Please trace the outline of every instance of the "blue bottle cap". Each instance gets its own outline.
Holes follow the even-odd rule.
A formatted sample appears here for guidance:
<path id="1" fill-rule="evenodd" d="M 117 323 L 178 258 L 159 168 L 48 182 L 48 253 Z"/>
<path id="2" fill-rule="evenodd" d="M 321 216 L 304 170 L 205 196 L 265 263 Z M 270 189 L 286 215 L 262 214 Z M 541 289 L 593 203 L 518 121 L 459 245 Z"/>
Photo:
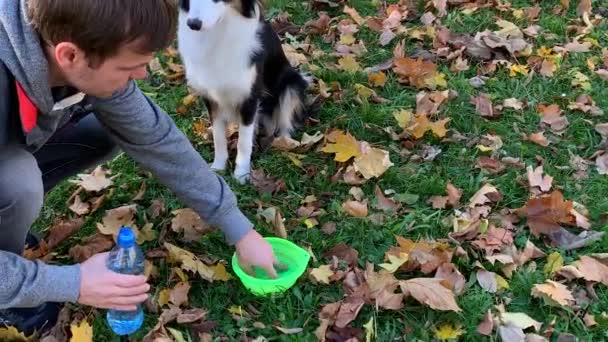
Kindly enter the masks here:
<path id="1" fill-rule="evenodd" d="M 120 230 L 117 239 L 117 245 L 122 248 L 129 248 L 134 246 L 135 244 L 135 236 L 131 228 L 131 227 L 126 226 L 128 227 L 123 226 Z"/>

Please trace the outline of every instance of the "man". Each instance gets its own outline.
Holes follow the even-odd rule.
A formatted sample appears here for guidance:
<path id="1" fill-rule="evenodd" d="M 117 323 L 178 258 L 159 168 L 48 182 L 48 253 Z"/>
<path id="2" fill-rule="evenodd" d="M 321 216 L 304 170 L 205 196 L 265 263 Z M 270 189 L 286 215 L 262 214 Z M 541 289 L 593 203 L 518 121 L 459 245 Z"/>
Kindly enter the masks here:
<path id="1" fill-rule="evenodd" d="M 174 39 L 177 11 L 173 0 L 0 0 L 0 325 L 14 325 L 27 333 L 53 325 L 61 302 L 75 302 L 100 308 L 130 309 L 146 299 L 149 286 L 143 276 L 119 275 L 108 270 L 104 264 L 108 253 L 99 254 L 80 264 L 66 266 L 50 265 L 21 258 L 25 243 L 36 243 L 28 231 L 39 214 L 45 193 L 62 180 L 106 160 L 116 152 L 116 145 L 154 175 L 206 221 L 222 230 L 229 244 L 235 246 L 241 264 L 248 269 L 257 265 L 276 277 L 273 264 L 276 260 L 268 243 L 254 230 L 251 223 L 237 207 L 235 197 L 222 178 L 214 174 L 166 113 L 142 94 L 133 81 L 146 77 L 146 67 L 156 51 L 169 45 Z"/>

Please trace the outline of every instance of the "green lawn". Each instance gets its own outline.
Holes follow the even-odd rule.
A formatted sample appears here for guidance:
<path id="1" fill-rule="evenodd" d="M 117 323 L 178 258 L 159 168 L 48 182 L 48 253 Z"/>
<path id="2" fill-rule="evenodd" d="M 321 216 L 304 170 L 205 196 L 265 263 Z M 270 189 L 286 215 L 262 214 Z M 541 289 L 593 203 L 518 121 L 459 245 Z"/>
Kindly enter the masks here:
<path id="1" fill-rule="evenodd" d="M 377 265 L 384 262 L 385 253 L 396 244 L 396 235 L 417 240 L 446 239 L 452 230 L 450 218 L 453 209 L 434 209 L 426 202 L 431 196 L 444 195 L 447 182 L 463 190 L 462 202 L 466 203 L 487 181 L 501 191 L 502 199 L 492 207 L 493 212 L 522 207 L 529 196 L 524 170 L 509 166 L 497 175 L 475 167 L 478 158 L 487 154 L 466 143 L 487 134 L 500 135 L 504 144 L 494 156 L 519 158 L 526 165 L 535 166 L 541 158 L 545 173 L 554 177 L 553 186 L 561 190 L 566 199 L 583 204 L 588 210 L 592 229 L 608 232 L 604 214 L 608 212 L 608 179 L 590 164 L 587 179 L 576 180 L 569 160 L 572 154 L 588 159 L 600 148 L 601 137 L 593 128 L 607 119 L 567 109 L 582 94 L 590 95 L 599 108 L 608 109 L 606 82 L 588 68 L 587 59 L 595 56 L 598 67 L 603 64 L 601 47 L 593 46 L 588 53 L 571 53 L 561 60 L 553 77 L 509 75 L 509 70 L 500 66 L 481 88 L 475 89 L 468 81 L 479 73 L 480 60 L 469 58 L 470 70 L 458 73 L 450 71 L 450 64 L 440 60 L 437 69 L 446 75 L 447 88 L 459 94 L 441 107 L 440 116 L 450 118 L 449 129 L 466 137 L 465 141 L 445 142 L 429 134 L 408 146 L 413 153 L 419 153 L 426 143 L 442 151 L 433 161 L 413 161 L 410 155 L 398 154 L 404 147 L 383 131 L 386 126 L 400 131 L 392 113 L 400 109 L 415 109 L 417 88 L 399 83 L 394 72 L 388 69 L 388 83 L 382 87 L 371 87 L 364 72 L 351 74 L 331 67 L 338 59 L 330 55 L 333 46 L 312 35 L 310 43 L 329 54 L 309 62 L 317 67 L 313 74 L 327 83 L 338 81 L 343 89 L 342 101 L 326 100 L 316 114 L 317 123 L 305 128 L 306 133 L 325 132 L 335 128 L 350 132 L 354 137 L 389 151 L 394 166 L 379 178 L 371 180 L 361 186 L 366 198 L 373 201 L 375 186 L 418 197 L 418 201 L 405 206 L 410 210 L 399 215 L 385 215 L 383 224 L 378 224 L 367 218 L 352 218 L 341 209 L 342 203 L 350 199 L 351 185 L 329 180 L 341 166 L 331 155 L 311 150 L 302 160 L 302 167 L 295 166 L 284 154 L 272 149 L 255 154 L 254 167 L 284 180 L 287 189 L 274 195 L 260 195 L 252 185 L 238 185 L 227 175 L 243 209 L 263 235 L 273 235 L 273 227 L 255 217 L 260 200 L 265 207 L 276 205 L 284 216 L 289 239 L 312 250 L 318 260 L 308 265 L 313 268 L 330 263 L 322 255 L 338 243 L 345 243 L 359 252 L 359 267 L 364 269 L 367 262 Z M 469 261 L 454 256 L 452 261 L 467 279 L 465 292 L 456 299 L 463 312 L 435 311 L 409 298 L 399 311 L 378 310 L 366 304 L 350 327 L 361 328 L 373 317 L 376 323 L 376 340 L 435 340 L 435 328 L 446 323 L 460 325 L 465 332 L 459 339 L 463 341 L 501 340 L 495 330 L 492 337 L 482 337 L 476 331 L 486 312 L 501 303 L 510 312 L 523 312 L 544 324 L 543 330 L 554 320 L 553 340 L 561 333 L 575 334 L 582 341 L 599 341 L 607 338 L 608 320 L 599 317 L 608 307 L 608 288 L 600 284 L 595 286 L 598 298 L 580 310 L 552 307 L 531 296 L 532 287 L 549 279 L 543 271 L 547 258 L 536 260 L 537 268 L 520 267 L 508 281 L 510 288 L 493 295 L 484 291 L 475 279 L 474 253 Z M 306 276 L 285 294 L 263 299 L 251 296 L 238 280 L 209 283 L 192 274 L 188 307 L 205 308 L 209 313 L 207 319 L 218 322 L 212 336 L 236 340 L 261 337 L 275 341 L 313 341 L 321 305 L 341 300 L 345 294 L 340 281 L 329 285 L 315 284 Z M 183 206 L 170 192 L 140 170 L 129 157 L 122 155 L 107 164 L 115 178 L 115 190 L 99 211 L 87 217 L 84 229 L 57 248 L 57 262 L 71 262 L 67 251 L 83 237 L 93 233 L 105 210 L 131 203 L 143 180 L 148 184 L 145 196 L 139 202 L 138 222 L 143 223 L 145 210 L 153 200 L 161 198 L 166 201 L 167 213 L 152 221 L 158 231 L 170 224 L 171 211 Z M 184 84 L 172 85 L 157 75 L 141 85 L 148 94 L 169 112 L 207 161 L 213 158 L 212 144 L 195 135 L 192 128 L 194 120 L 207 115 L 199 101 L 183 115 L 175 114 L 188 90 Z M 534 45 L 534 53 L 541 46 L 552 47 L 570 42 L 575 35 L 567 28 L 577 25 L 576 0 L 565 15 L 552 14 L 556 1 L 536 1 L 512 0 L 512 8 L 524 8 L 539 3 L 542 9 L 536 24 L 555 35 L 526 40 Z M 441 22 L 453 32 L 474 34 L 486 29 L 497 30 L 497 16 L 524 28 L 531 23 L 513 16 L 512 12 L 490 7 L 468 14 L 451 7 Z M 404 34 L 383 47 L 378 42 L 379 33 L 362 26 L 355 37 L 364 41 L 368 52 L 356 58 L 363 68 L 381 63 L 392 56 L 394 45 L 404 38 L 406 55 L 433 47 L 431 38 L 418 41 Z M 531 134 L 541 130 L 537 104 L 559 104 L 570 124 L 561 137 L 545 130 L 551 146 L 543 147 L 522 139 L 521 132 Z M 567 265 L 586 254 L 607 252 L 608 237 L 576 252 L 549 248 L 542 240 L 531 235 L 524 219 L 516 225 L 515 244 L 520 250 L 529 238 L 547 254 L 559 251 Z M 217 231 L 195 243 L 185 244 L 169 228 L 166 240 L 198 254 L 229 261 L 233 252 Z M 64 204 L 76 186 L 66 182 L 49 194 L 36 229 L 46 229 L 56 217 L 73 215 Z M 490 120 L 480 117 L 469 98 L 483 92 L 489 94 L 496 105 L 508 98 L 516 98 L 529 104 L 524 110 L 503 109 L 500 118 Z M 318 15 L 304 2 L 270 1 L 268 12 L 272 17 L 284 11 L 290 14 L 292 23 L 301 26 Z M 307 195 L 316 195 L 327 214 L 319 217 L 319 225 L 309 229 L 295 213 Z M 172 266 L 162 259 L 154 259 L 159 270 L 152 295 L 175 284 L 175 276 L 170 280 Z M 113 340 L 102 313 L 82 308 L 93 316 L 94 341 Z M 387 103 L 357 103 L 354 87 L 358 83 L 373 88 Z M 364 16 L 376 15 L 381 1 L 354 0 L 348 3 Z M 608 46 L 607 20 L 601 20 L 588 35 L 601 46 Z M 254 307 L 258 315 L 237 320 L 227 309 L 233 306 Z M 576 70 L 588 76 L 591 88 L 587 91 L 571 85 Z M 140 340 L 157 322 L 158 314 L 147 312 L 145 327 L 133 340 Z M 588 329 L 582 319 L 584 313 L 595 314 L 599 325 Z M 337 232 L 327 236 L 320 230 L 325 222 L 337 222 Z M 397 271 L 397 279 L 434 276 L 415 272 Z M 182 330 L 185 341 L 196 341 L 195 335 L 184 327 L 173 323 L 168 326 Z M 286 336 L 272 326 L 304 329 L 301 333 Z M 348 18 L 339 7 L 326 9 L 331 17 Z M 409 28 L 422 27 L 420 19 L 414 16 L 403 24 Z M 143 245 L 147 250 L 163 246 L 154 240 Z M 499 263 L 494 267 L 479 257 L 488 270 L 500 271 Z M 594 14 L 602 3 L 593 0 Z M 424 14 L 424 2 L 420 0 L 419 13 Z M 301 42 L 306 38 L 303 34 L 294 38 Z M 526 64 L 525 56 L 518 63 Z"/>

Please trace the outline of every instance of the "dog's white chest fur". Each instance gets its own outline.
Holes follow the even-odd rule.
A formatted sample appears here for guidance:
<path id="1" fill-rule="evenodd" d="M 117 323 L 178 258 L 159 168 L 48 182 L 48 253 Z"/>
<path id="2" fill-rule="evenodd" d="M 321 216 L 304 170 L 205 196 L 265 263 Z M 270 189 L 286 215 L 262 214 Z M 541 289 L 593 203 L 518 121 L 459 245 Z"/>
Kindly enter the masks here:
<path id="1" fill-rule="evenodd" d="M 216 102 L 222 112 L 229 111 L 234 112 L 235 107 L 251 95 L 252 86 L 256 78 L 256 71 L 255 66 L 251 65 L 251 57 L 253 53 L 261 49 L 260 42 L 256 37 L 259 27 L 259 22 L 256 18 L 251 19 L 230 13 L 225 16 L 210 30 L 196 31 L 190 30 L 185 23 L 187 16 L 183 14 L 180 15 L 178 42 L 180 52 L 186 71 L 186 76 L 190 86 Z M 221 113 L 225 115 L 230 113 Z"/>

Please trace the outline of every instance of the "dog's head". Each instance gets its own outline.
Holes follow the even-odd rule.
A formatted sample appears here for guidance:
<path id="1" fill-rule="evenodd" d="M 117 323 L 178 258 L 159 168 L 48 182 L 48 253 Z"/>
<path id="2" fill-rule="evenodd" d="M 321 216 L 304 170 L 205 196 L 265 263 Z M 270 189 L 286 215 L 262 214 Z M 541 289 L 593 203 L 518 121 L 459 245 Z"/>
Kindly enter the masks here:
<path id="1" fill-rule="evenodd" d="M 224 17 L 231 14 L 241 15 L 245 17 L 250 18 L 255 16 L 256 0 L 180 0 L 180 10 L 187 14 L 187 25 L 193 30 L 198 31 L 211 29 Z"/>

